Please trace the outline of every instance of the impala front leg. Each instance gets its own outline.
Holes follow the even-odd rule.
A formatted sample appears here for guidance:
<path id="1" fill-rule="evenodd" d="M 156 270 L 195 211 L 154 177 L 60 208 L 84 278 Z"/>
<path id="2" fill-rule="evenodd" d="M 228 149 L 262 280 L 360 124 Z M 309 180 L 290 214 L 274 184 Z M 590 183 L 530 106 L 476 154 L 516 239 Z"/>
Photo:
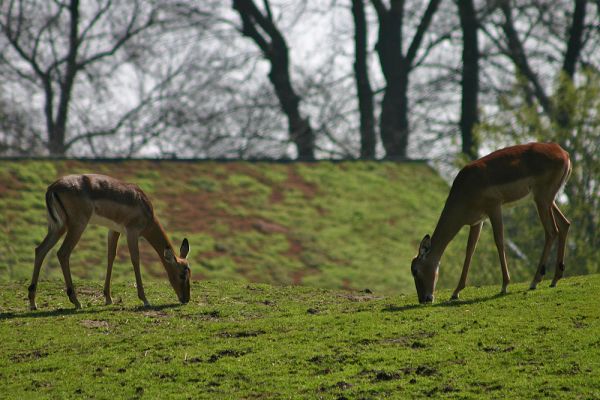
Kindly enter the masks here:
<path id="1" fill-rule="evenodd" d="M 117 246 L 120 233 L 116 231 L 109 230 L 107 243 L 108 257 L 107 269 L 104 288 L 105 305 L 109 305 L 112 304 L 111 289 L 111 277 L 114 260 L 116 256 Z"/>
<path id="2" fill-rule="evenodd" d="M 557 206 L 553 203 L 553 211 L 559 230 L 559 238 L 557 252 L 557 263 L 554 277 L 550 286 L 555 287 L 558 280 L 562 278 L 565 269 L 564 260 L 566 244 L 567 235 L 570 227 L 570 221 L 565 217 Z"/>
<path id="3" fill-rule="evenodd" d="M 478 224 L 470 226 L 469 236 L 468 239 L 465 259 L 464 261 L 462 273 L 458 284 L 451 298 L 454 300 L 459 298 L 459 293 L 465 286 L 468 273 L 473 254 L 477 244 L 480 234 L 482 228 L 483 222 L 478 223 Z"/>
<path id="4" fill-rule="evenodd" d="M 508 269 L 507 264 L 505 253 L 503 231 L 503 226 L 501 206 L 499 204 L 497 207 L 491 210 L 488 214 L 492 225 L 495 243 L 496 245 L 500 261 L 503 278 L 503 282 L 501 292 L 501 294 L 506 294 L 508 285 L 510 281 L 510 277 Z"/>
<path id="5" fill-rule="evenodd" d="M 138 297 L 143 302 L 146 307 L 150 306 L 150 305 L 146 298 L 144 291 L 141 275 L 139 261 L 139 248 L 138 246 L 139 234 L 137 231 L 127 230 L 127 241 L 131 259 L 135 274 Z"/>

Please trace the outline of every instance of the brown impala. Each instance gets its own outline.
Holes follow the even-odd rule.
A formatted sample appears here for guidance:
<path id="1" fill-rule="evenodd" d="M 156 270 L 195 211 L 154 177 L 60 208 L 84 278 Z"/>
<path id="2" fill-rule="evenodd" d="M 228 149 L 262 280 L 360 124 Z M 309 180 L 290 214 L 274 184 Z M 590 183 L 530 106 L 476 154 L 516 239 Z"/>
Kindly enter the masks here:
<path id="1" fill-rule="evenodd" d="M 418 254 L 412 261 L 411 269 L 420 303 L 433 302 L 439 267 L 439 262 L 446 247 L 464 225 L 470 225 L 470 230 L 462 273 L 452 298 L 457 299 L 460 291 L 464 288 L 472 256 L 476 246 L 484 220 L 489 217 L 492 225 L 495 242 L 499 255 L 503 279 L 501 293 L 505 293 L 510 280 L 504 249 L 502 206 L 532 194 L 545 232 L 545 243 L 535 276 L 529 288 L 534 289 L 545 274 L 548 255 L 554 240 L 558 236 L 557 264 L 551 287 L 563 276 L 566 239 L 570 224 L 555 203 L 556 194 L 566 182 L 571 172 L 571 164 L 568 153 L 557 144 L 549 143 L 531 143 L 505 148 L 494 152 L 465 166 L 458 174 L 454 181 L 439 220 L 432 236 L 426 235 L 420 244 Z"/>
<path id="2" fill-rule="evenodd" d="M 144 237 L 157 252 L 166 270 L 169 280 L 181 303 L 187 303 L 190 299 L 190 278 L 191 274 L 186 257 L 190 248 L 188 240 L 184 239 L 180 249 L 180 257 L 176 256 L 171 243 L 154 213 L 152 205 L 145 193 L 136 185 L 123 182 L 107 176 L 92 174 L 70 175 L 61 178 L 49 186 L 46 193 L 46 203 L 48 215 L 48 232 L 42 243 L 35 250 L 35 258 L 32 282 L 28 289 L 31 310 L 38 309 L 35 300 L 37 283 L 43 260 L 48 252 L 66 231 L 66 236 L 57 254 L 63 273 L 69 299 L 77 308 L 81 308 L 72 284 L 69 262 L 70 255 L 88 224 L 92 223 L 108 227 L 108 264 L 104 289 L 105 303 L 112 304 L 110 285 L 112 268 L 116 253 L 118 239 L 121 233 L 126 234 L 129 251 L 135 274 L 138 296 L 145 306 L 149 305 L 144 292 L 140 271 L 138 241 L 140 236 Z"/>

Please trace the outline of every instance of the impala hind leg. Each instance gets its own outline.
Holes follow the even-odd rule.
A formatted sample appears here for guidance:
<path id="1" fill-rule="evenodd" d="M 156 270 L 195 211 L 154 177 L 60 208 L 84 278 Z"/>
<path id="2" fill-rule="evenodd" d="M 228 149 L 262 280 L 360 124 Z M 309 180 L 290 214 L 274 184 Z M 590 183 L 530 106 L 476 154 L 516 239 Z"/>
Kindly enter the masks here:
<path id="1" fill-rule="evenodd" d="M 120 233 L 115 231 L 109 230 L 108 234 L 107 245 L 107 268 L 104 289 L 103 293 L 105 297 L 105 305 L 109 305 L 112 304 L 111 289 L 111 277 L 114 260 L 116 256 L 118 240 L 119 240 Z"/>
<path id="2" fill-rule="evenodd" d="M 482 228 L 483 222 L 478 223 L 478 224 L 470 226 L 470 228 L 466 251 L 466 254 L 464 262 L 461 276 L 458 284 L 451 298 L 452 299 L 458 299 L 460 291 L 465 288 L 468 273 L 472 257 L 478 241 L 480 234 Z"/>
<path id="3" fill-rule="evenodd" d="M 538 199 L 536 199 L 536 203 L 538 214 L 543 226 L 545 234 L 545 242 L 538 266 L 536 273 L 533 280 L 530 285 L 530 289 L 532 290 L 536 289 L 538 283 L 541 282 L 546 272 L 546 267 L 549 253 L 559 231 L 556 225 L 556 223 L 552 209 L 552 204 Z"/>
<path id="4" fill-rule="evenodd" d="M 76 295 L 71 276 L 70 267 L 70 255 L 81 237 L 81 236 L 87 225 L 87 221 L 84 223 L 68 226 L 66 236 L 57 254 L 63 274 L 66 286 L 67 294 L 71 302 L 75 305 L 76 309 L 80 309 L 81 305 L 78 300 Z"/>
<path id="5" fill-rule="evenodd" d="M 35 252 L 35 257 L 33 273 L 31 283 L 28 289 L 28 296 L 31 310 L 35 310 L 38 308 L 35 300 L 39 275 L 43 262 L 47 254 L 56 244 L 65 232 L 65 226 L 61 227 L 49 226 L 47 235 L 39 246 L 36 247 Z"/>
<path id="6" fill-rule="evenodd" d="M 498 205 L 497 207 L 491 210 L 488 214 L 492 225 L 494 238 L 499 257 L 503 279 L 501 294 L 505 294 L 507 291 L 507 287 L 510 282 L 510 277 L 507 265 L 504 243 L 504 236 L 501 205 Z"/>
<path id="7" fill-rule="evenodd" d="M 150 305 L 145 295 L 141 276 L 139 260 L 139 249 L 138 245 L 139 235 L 136 231 L 127 231 L 127 239 L 131 260 L 134 270 L 135 274 L 138 297 L 144 304 L 144 306 L 149 307 Z"/>
<path id="8" fill-rule="evenodd" d="M 550 286 L 555 287 L 558 280 L 562 278 L 565 269 L 564 262 L 567 235 L 570 227 L 570 222 L 562 213 L 554 202 L 551 209 L 558 227 L 558 242 L 556 266 L 554 277 Z"/>

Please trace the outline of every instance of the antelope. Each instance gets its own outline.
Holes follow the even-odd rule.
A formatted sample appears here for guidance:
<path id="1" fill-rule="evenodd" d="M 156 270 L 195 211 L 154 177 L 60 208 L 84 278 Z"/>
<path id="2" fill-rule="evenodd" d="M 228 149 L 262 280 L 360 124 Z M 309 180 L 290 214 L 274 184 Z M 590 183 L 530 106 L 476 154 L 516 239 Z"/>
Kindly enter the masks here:
<path id="1" fill-rule="evenodd" d="M 502 213 L 502 206 L 532 195 L 545 233 L 545 242 L 536 273 L 529 288 L 534 289 L 542 280 L 546 272 L 546 263 L 553 243 L 558 236 L 557 262 L 554 277 L 550 286 L 554 287 L 565 271 L 564 260 L 567 234 L 571 224 L 557 206 L 555 200 L 558 191 L 564 186 L 571 172 L 571 162 L 568 153 L 555 143 L 530 143 L 501 149 L 470 163 L 460 170 L 453 183 L 444 207 L 432 236 L 426 234 L 420 243 L 417 256 L 412 260 L 411 269 L 420 303 L 431 303 L 434 299 L 434 293 L 439 271 L 439 263 L 446 247 L 464 225 L 470 226 L 465 258 L 461 276 L 451 299 L 458 299 L 460 291 L 464 288 L 472 257 L 485 219 L 489 218 L 492 226 L 494 239 L 499 256 L 503 280 L 501 294 L 506 293 L 510 278 L 505 254 Z"/>
<path id="2" fill-rule="evenodd" d="M 184 239 L 181 245 L 179 258 L 175 255 L 173 247 L 160 223 L 154 213 L 153 207 L 148 197 L 137 185 L 123 182 L 111 177 L 93 174 L 63 176 L 48 187 L 45 197 L 48 222 L 48 233 L 42 242 L 35 250 L 35 259 L 31 285 L 27 288 L 31 311 L 37 309 L 35 298 L 39 274 L 44 258 L 66 232 L 65 238 L 57 254 L 66 285 L 67 296 L 77 310 L 81 308 L 72 283 L 69 261 L 71 253 L 89 223 L 100 225 L 108 228 L 108 261 L 104 289 L 105 305 L 112 304 L 111 291 L 111 275 L 119 238 L 121 234 L 126 235 L 129 252 L 135 274 L 138 296 L 147 308 L 149 304 L 144 292 L 140 270 L 138 241 L 140 236 L 145 238 L 157 252 L 180 302 L 184 304 L 190 301 L 190 284 L 191 272 L 186 258 L 190 249 L 188 240 Z"/>

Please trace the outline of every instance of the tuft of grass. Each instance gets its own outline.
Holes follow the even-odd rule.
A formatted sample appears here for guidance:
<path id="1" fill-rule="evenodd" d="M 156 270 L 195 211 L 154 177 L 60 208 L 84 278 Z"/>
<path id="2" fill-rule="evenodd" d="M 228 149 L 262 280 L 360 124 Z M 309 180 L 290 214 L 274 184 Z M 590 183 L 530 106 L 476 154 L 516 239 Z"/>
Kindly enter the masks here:
<path id="1" fill-rule="evenodd" d="M 103 306 L 101 282 L 77 281 L 75 286 L 84 309 L 73 311 L 59 280 L 41 281 L 38 291 L 39 311 L 27 312 L 26 282 L 0 283 L 0 390 L 3 398 L 177 398 L 218 399 L 241 398 L 271 399 L 290 398 L 298 399 L 453 398 L 600 398 L 600 310 L 592 294 L 600 292 L 600 275 L 564 279 L 555 290 L 545 286 L 530 292 L 525 284 L 512 285 L 508 295 L 499 296 L 497 287 L 466 288 L 460 301 L 448 302 L 451 291 L 439 291 L 436 305 L 418 306 L 414 295 L 386 295 L 378 292 L 326 290 L 296 286 L 275 286 L 234 281 L 202 281 L 193 283 L 191 302 L 184 306 L 177 304 L 175 294 L 166 282 L 146 283 L 146 292 L 153 307 L 142 308 L 131 283 L 120 283 L 113 287 L 114 306 Z"/>

